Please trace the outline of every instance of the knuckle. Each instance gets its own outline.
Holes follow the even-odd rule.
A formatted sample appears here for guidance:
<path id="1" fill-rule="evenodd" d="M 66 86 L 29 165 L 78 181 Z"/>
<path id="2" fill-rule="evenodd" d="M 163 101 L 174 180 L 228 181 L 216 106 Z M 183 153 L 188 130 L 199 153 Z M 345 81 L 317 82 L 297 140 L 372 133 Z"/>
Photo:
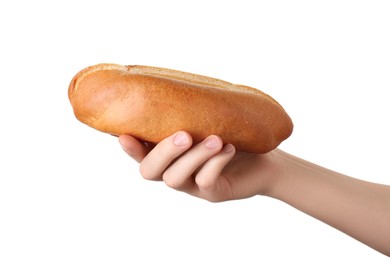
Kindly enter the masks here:
<path id="1" fill-rule="evenodd" d="M 170 174 L 164 174 L 163 176 L 163 180 L 165 184 L 169 187 L 174 189 L 178 189 L 181 185 L 181 181 L 176 178 L 173 178 L 168 175 Z"/>
<path id="2" fill-rule="evenodd" d="M 205 190 L 209 189 L 213 187 L 213 185 L 212 181 L 211 181 L 206 178 L 197 177 L 200 175 L 197 175 L 195 179 L 195 181 L 197 185 L 200 189 Z"/>
<path id="3" fill-rule="evenodd" d="M 212 203 L 219 203 L 223 201 L 222 199 L 219 199 L 215 197 L 210 197 L 212 198 L 207 198 L 207 202 L 208 201 Z"/>
<path id="4" fill-rule="evenodd" d="M 155 178 L 155 177 L 148 169 L 145 165 L 141 163 L 139 167 L 139 171 L 142 177 L 147 180 L 154 180 Z"/>

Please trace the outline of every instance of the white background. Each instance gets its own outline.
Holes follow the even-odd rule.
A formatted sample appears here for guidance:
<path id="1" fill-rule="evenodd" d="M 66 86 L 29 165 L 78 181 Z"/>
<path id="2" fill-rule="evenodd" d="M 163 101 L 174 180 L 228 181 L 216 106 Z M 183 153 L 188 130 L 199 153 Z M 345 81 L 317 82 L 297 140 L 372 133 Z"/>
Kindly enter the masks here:
<path id="1" fill-rule="evenodd" d="M 78 122 L 74 117 L 67 95 L 67 87 L 72 77 L 84 67 L 103 62 L 157 66 L 192 72 L 258 88 L 271 95 L 282 104 L 295 122 L 294 134 L 279 147 L 295 155 L 348 175 L 370 181 L 390 184 L 390 168 L 388 162 L 389 133 L 390 41 L 390 1 L 199 1 L 76 1 L 27 1 L 1 1 L 0 6 L 0 125 L 0 259 L 291 259 L 386 259 L 382 255 L 338 231 L 278 201 L 265 197 L 214 204 L 171 190 L 162 183 L 145 181 L 138 173 L 138 165 L 123 152 L 115 138 L 98 132 Z"/>

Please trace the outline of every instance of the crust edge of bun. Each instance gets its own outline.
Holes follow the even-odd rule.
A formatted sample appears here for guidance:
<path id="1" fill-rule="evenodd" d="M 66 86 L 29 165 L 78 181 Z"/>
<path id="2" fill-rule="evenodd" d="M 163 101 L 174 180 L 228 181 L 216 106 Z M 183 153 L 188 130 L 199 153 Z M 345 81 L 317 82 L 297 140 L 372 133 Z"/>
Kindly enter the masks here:
<path id="1" fill-rule="evenodd" d="M 73 78 L 69 86 L 68 91 L 68 95 L 70 99 L 77 90 L 80 82 L 87 76 L 94 73 L 95 72 L 101 70 L 115 70 L 126 71 L 129 69 L 125 66 L 124 66 L 112 63 L 101 63 L 99 64 L 90 66 L 83 69 L 76 74 Z"/>
<path id="2" fill-rule="evenodd" d="M 259 89 L 239 84 L 234 84 L 230 82 L 211 77 L 193 73 L 159 67 L 139 65 L 121 65 L 113 63 L 102 63 L 94 65 L 85 68 L 76 74 L 73 78 L 68 89 L 68 95 L 70 100 L 72 95 L 77 91 L 79 84 L 85 77 L 99 70 L 114 70 L 123 71 L 132 74 L 141 74 L 165 78 L 173 80 L 183 81 L 192 84 L 225 89 L 228 90 L 246 92 L 260 95 L 268 99 L 272 102 L 280 106 L 280 104 L 273 98 Z"/>

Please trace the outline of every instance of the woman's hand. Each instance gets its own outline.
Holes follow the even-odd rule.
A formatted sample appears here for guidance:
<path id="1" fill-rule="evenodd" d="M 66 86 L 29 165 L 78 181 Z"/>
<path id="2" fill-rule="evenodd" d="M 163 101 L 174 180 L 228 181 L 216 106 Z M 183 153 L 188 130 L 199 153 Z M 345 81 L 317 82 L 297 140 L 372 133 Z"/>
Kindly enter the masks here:
<path id="1" fill-rule="evenodd" d="M 212 135 L 199 144 L 193 145 L 191 136 L 184 131 L 180 131 L 165 139 L 152 148 L 147 144 L 140 142 L 136 139 L 130 136 L 123 135 L 119 137 L 119 141 L 125 151 L 130 156 L 140 163 L 140 172 L 145 179 L 152 180 L 162 180 L 170 187 L 207 200 L 214 202 L 245 198 L 260 194 L 265 195 L 270 191 L 277 180 L 280 170 L 278 170 L 277 156 L 272 152 L 263 155 L 248 153 L 236 152 L 234 146 L 230 144 L 223 145 L 223 141 L 218 136 Z"/>
<path id="2" fill-rule="evenodd" d="M 287 203 L 299 210 L 332 226 L 381 252 L 386 255 L 390 256 L 390 186 L 363 181 L 330 170 L 301 159 L 277 149 L 263 155 L 240 152 L 236 152 L 233 146 L 229 144 L 223 146 L 222 140 L 217 136 L 210 136 L 200 143 L 193 146 L 191 137 L 188 133 L 181 131 L 161 141 L 153 148 L 129 136 L 120 136 L 119 140 L 126 152 L 140 163 L 140 171 L 143 177 L 150 180 L 162 180 L 170 187 L 210 201 L 216 202 L 250 197 L 256 195 L 266 195 Z"/>

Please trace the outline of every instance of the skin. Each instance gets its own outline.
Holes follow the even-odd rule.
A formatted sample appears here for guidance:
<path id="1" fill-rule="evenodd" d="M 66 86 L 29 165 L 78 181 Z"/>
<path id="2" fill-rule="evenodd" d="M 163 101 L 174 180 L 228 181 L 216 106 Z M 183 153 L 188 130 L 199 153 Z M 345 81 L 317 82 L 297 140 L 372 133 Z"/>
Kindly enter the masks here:
<path id="1" fill-rule="evenodd" d="M 187 132 L 179 131 L 153 147 L 130 136 L 123 135 L 119 137 L 119 141 L 126 153 L 140 163 L 140 172 L 143 177 L 148 180 L 164 181 L 169 187 L 212 202 L 219 202 L 247 198 L 258 195 L 267 196 L 280 200 L 311 216 L 320 220 L 390 257 L 390 186 L 368 182 L 350 177 L 322 167 L 289 154 L 281 150 L 277 149 L 265 154 L 259 154 L 236 152 L 234 146 L 230 144 L 224 145 L 220 137 L 212 135 L 199 144 L 193 145 L 191 137 Z"/>

